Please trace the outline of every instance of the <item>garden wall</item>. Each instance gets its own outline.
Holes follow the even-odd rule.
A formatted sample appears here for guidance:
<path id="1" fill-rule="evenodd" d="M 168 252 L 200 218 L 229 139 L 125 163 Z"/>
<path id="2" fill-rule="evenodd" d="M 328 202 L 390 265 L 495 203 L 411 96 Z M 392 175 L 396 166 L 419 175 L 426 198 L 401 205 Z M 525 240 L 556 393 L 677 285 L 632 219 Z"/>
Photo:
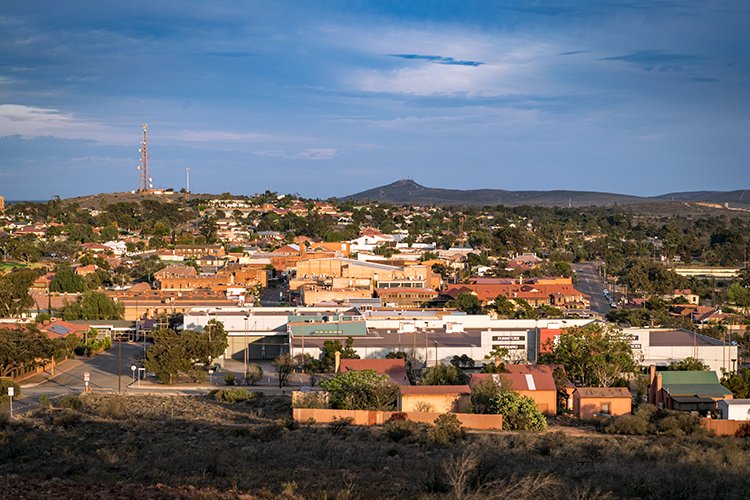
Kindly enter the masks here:
<path id="1" fill-rule="evenodd" d="M 366 410 L 343 410 L 327 409 L 293 408 L 293 418 L 296 422 L 305 423 L 312 419 L 317 423 L 332 423 L 334 419 L 351 418 L 354 425 L 383 425 L 393 414 L 401 413 L 409 420 L 422 423 L 432 424 L 442 413 L 424 412 L 397 412 Z M 460 420 L 463 426 L 470 429 L 485 430 L 494 429 L 498 430 L 502 429 L 502 415 L 490 415 L 455 413 L 456 417 Z"/>

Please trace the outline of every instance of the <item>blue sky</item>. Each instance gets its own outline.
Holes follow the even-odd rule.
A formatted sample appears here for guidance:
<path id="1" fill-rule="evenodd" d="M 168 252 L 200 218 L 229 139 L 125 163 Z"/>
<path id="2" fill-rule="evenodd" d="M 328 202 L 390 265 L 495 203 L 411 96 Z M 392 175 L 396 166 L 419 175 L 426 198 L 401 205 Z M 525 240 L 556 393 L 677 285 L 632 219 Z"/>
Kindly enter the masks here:
<path id="1" fill-rule="evenodd" d="M 314 197 L 341 196 L 409 177 L 432 188 L 575 189 L 650 195 L 687 190 L 726 190 L 750 188 L 750 59 L 750 3 L 744 1 L 623 0 L 606 2 L 536 1 L 397 1 L 57 2 L 5 0 L 0 7 L 0 193 L 8 199 L 42 199 L 137 189 L 141 123 L 149 123 L 150 169 L 156 187 L 184 188 L 186 167 L 190 167 L 192 191 L 249 194 L 268 189 Z"/>

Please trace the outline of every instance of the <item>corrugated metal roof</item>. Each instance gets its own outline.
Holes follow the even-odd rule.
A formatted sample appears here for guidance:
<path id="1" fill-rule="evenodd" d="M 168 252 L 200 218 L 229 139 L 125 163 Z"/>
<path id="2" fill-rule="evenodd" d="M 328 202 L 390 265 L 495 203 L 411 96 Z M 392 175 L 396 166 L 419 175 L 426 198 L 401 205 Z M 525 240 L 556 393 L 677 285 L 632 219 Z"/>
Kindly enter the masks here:
<path id="1" fill-rule="evenodd" d="M 732 394 L 730 391 L 717 382 L 712 384 L 664 384 L 663 387 L 666 392 L 671 396 L 714 396 L 721 397 Z"/>

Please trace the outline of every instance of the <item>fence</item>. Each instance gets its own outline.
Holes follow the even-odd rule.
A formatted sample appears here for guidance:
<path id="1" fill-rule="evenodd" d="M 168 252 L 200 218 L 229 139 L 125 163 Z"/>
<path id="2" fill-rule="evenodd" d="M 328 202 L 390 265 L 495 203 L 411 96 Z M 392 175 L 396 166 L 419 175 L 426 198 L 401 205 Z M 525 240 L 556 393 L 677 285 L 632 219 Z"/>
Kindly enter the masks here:
<path id="1" fill-rule="evenodd" d="M 327 409 L 293 408 L 293 420 L 303 423 L 313 420 L 317 423 L 330 423 L 341 418 L 351 418 L 353 424 L 367 426 L 384 424 L 394 414 L 399 413 L 403 415 L 409 420 L 421 423 L 432 424 L 442 413 L 426 412 L 397 412 L 366 410 L 347 410 Z M 485 430 L 502 430 L 502 415 L 491 415 L 454 413 L 463 426 L 470 429 Z"/>
<path id="2" fill-rule="evenodd" d="M 750 422 L 746 421 L 732 420 L 708 419 L 701 419 L 701 425 L 705 428 L 713 432 L 718 436 L 735 436 L 740 427 L 746 424 L 750 425 Z"/>

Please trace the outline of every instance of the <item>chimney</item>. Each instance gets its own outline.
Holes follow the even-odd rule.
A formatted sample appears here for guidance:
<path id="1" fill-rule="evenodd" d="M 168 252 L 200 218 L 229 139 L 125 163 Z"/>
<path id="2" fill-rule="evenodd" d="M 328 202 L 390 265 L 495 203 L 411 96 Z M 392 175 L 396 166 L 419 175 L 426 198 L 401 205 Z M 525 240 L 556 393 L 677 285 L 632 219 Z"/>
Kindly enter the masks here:
<path id="1" fill-rule="evenodd" d="M 306 254 L 307 256 L 305 241 L 303 240 L 298 243 L 299 245 L 299 253 L 303 260 L 306 259 Z"/>
<path id="2" fill-rule="evenodd" d="M 339 351 L 334 352 L 335 358 L 334 373 L 339 373 L 340 367 L 341 356 L 341 352 Z"/>

